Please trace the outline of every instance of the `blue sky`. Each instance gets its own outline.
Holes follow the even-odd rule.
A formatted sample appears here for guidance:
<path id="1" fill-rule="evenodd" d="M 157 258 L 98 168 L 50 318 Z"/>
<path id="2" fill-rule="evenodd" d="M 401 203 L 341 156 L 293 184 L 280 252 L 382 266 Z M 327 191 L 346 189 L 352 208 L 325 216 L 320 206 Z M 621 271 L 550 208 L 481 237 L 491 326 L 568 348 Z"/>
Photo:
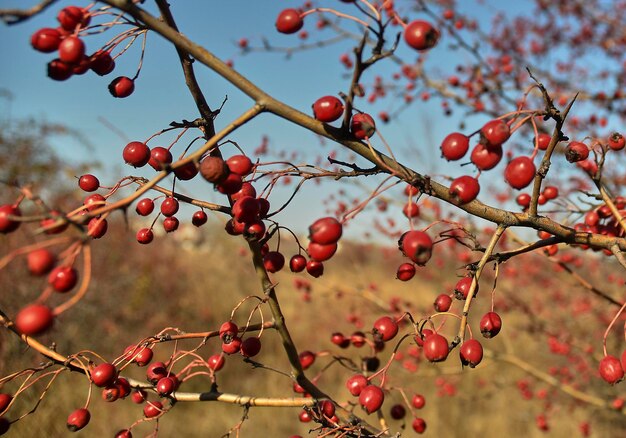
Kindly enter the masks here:
<path id="1" fill-rule="evenodd" d="M 30 35 L 40 27 L 56 27 L 55 17 L 60 7 L 75 3 L 61 2 L 39 16 L 16 26 L 0 26 L 0 50 L 5 60 L 0 75 L 0 88 L 11 90 L 12 100 L 0 99 L 0 114 L 5 118 L 35 117 L 66 124 L 81 131 L 95 148 L 89 151 L 67 139 L 58 139 L 55 143 L 68 158 L 103 162 L 111 180 L 127 174 L 142 174 L 123 165 L 121 151 L 127 140 L 141 140 L 166 127 L 172 120 L 193 119 L 198 115 L 186 89 L 175 51 L 157 35 L 149 35 L 144 65 L 133 95 L 126 99 L 113 99 L 106 86 L 117 75 L 133 76 L 139 57 L 138 44 L 121 58 L 114 73 L 103 78 L 90 73 L 61 83 L 46 78 L 46 64 L 54 55 L 35 52 L 30 46 Z M 354 43 L 347 41 L 327 49 L 296 53 L 288 61 L 284 55 L 273 53 L 252 53 L 242 57 L 235 44 L 242 37 L 248 38 L 252 46 L 259 46 L 263 36 L 276 46 L 299 45 L 297 36 L 278 34 L 274 28 L 275 17 L 283 7 L 300 6 L 300 2 L 261 0 L 231 0 L 224 2 L 194 0 L 171 3 L 181 31 L 224 59 L 233 59 L 236 68 L 274 96 L 303 111 L 309 112 L 311 103 L 320 96 L 345 90 L 348 83 L 347 71 L 336 61 L 342 53 L 349 53 Z M 381 128 L 385 137 L 414 168 L 433 173 L 463 172 L 457 165 L 450 169 L 439 160 L 438 144 L 445 135 L 456 128 L 457 120 L 442 117 L 438 101 L 418 104 L 400 116 L 399 123 Z M 265 115 L 232 136 L 249 154 L 257 147 L 263 134 L 269 135 L 273 149 L 303 149 L 323 157 L 330 152 L 332 145 L 320 146 L 319 139 L 269 115 Z M 198 66 L 197 73 L 211 107 L 217 107 L 227 94 L 229 100 L 217 122 L 218 129 L 253 103 L 206 68 Z M 312 185 L 300 196 L 300 202 L 286 212 L 288 221 L 306 221 L 323 213 L 323 206 L 310 202 L 311 197 L 319 197 L 319 188 Z M 476 13 L 483 23 L 487 23 L 496 5 L 474 0 L 461 2 L 461 7 Z M 112 33 L 86 39 L 88 53 L 95 51 Z M 442 50 L 429 55 L 429 63 L 449 64 L 449 52 Z M 215 195 L 206 191 L 202 181 L 195 181 L 188 191 L 200 190 L 213 200 Z M 22 6 L 33 1 L 2 0 L 1 7 Z M 349 6 L 333 1 L 318 3 L 348 10 Z M 303 28 L 315 34 L 313 16 Z M 390 75 L 390 64 L 382 64 L 380 74 Z M 407 54 L 410 49 L 401 45 L 397 53 Z M 164 136 L 163 141 L 151 145 L 164 145 L 171 136 Z M 418 18 L 418 14 L 407 12 L 407 16 Z M 475 118 L 477 127 L 485 119 Z M 368 75 L 363 80 L 372 81 L 374 76 Z M 333 185 L 323 190 L 337 190 Z M 331 34 L 321 33 L 320 39 Z M 183 150 L 178 146 L 174 154 Z"/>

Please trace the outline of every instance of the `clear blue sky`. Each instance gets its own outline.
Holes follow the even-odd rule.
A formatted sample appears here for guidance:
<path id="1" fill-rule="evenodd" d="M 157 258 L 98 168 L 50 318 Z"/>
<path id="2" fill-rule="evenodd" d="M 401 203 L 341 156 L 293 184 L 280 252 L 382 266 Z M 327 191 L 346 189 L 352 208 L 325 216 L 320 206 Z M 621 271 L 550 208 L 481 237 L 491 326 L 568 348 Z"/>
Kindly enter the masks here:
<path id="1" fill-rule="evenodd" d="M 71 4 L 84 5 L 87 2 L 61 2 L 36 18 L 11 27 L 0 25 L 0 50 L 4 60 L 0 75 L 0 88 L 11 90 L 13 100 L 0 99 L 1 116 L 15 118 L 34 117 L 64 123 L 83 132 L 95 148 L 91 153 L 63 138 L 56 143 L 70 159 L 74 157 L 103 162 L 110 168 L 111 179 L 126 174 L 142 174 L 123 165 L 121 151 L 126 142 L 102 122 L 103 118 L 130 140 L 140 140 L 167 126 L 171 120 L 194 119 L 198 114 L 185 87 L 175 51 L 158 36 L 150 34 L 143 68 L 133 95 L 126 99 L 113 99 L 106 87 L 113 76 L 134 74 L 139 53 L 134 47 L 120 61 L 114 73 L 103 78 L 90 73 L 61 83 L 46 78 L 46 63 L 55 56 L 36 52 L 29 46 L 30 35 L 39 28 L 57 26 L 55 16 L 60 7 Z M 311 103 L 320 96 L 345 90 L 349 80 L 345 75 L 347 71 L 337 62 L 340 54 L 350 52 L 353 42 L 347 41 L 328 49 L 297 53 L 288 61 L 282 54 L 253 53 L 241 57 L 235 44 L 244 36 L 256 47 L 264 36 L 275 46 L 299 45 L 298 37 L 278 34 L 274 27 L 275 17 L 282 8 L 299 6 L 302 2 L 262 0 L 233 0 L 225 1 L 171 1 L 181 31 L 220 57 L 233 60 L 237 69 L 276 97 L 305 112 L 309 112 Z M 452 171 L 459 175 L 464 171 L 457 167 L 440 167 L 438 144 L 445 135 L 456 128 L 456 120 L 442 118 L 438 102 L 418 104 L 402 114 L 398 124 L 381 127 L 384 135 L 414 168 L 432 173 Z M 320 146 L 319 139 L 270 116 L 264 116 L 232 137 L 249 153 L 257 147 L 263 134 L 269 134 L 274 150 L 305 149 L 325 158 L 332 145 Z M 229 100 L 217 122 L 218 129 L 250 105 L 251 101 L 214 74 L 198 65 L 198 76 L 211 106 L 216 108 L 227 94 Z M 323 207 L 309 201 L 311 197 L 319 197 L 319 189 L 312 185 L 300 198 L 300 203 L 286 212 L 296 220 L 304 220 L 322 214 Z M 461 1 L 461 5 L 486 24 L 501 2 Z M 449 51 L 433 51 L 428 62 L 449 65 Z M 88 52 L 93 52 L 111 33 L 86 39 Z M 1 0 L 1 7 L 21 7 L 36 3 L 32 1 Z M 306 21 L 305 29 L 315 35 L 314 16 Z M 332 1 L 318 4 L 346 9 L 351 6 Z M 379 72 L 384 75 L 398 68 L 386 63 Z M 370 110 L 375 114 L 389 104 L 384 103 Z M 203 181 L 195 181 L 195 189 L 204 191 Z M 420 15 L 407 10 L 406 15 L 414 19 Z M 411 49 L 401 46 L 398 50 L 402 54 Z M 478 127 L 482 119 L 477 118 L 475 123 Z M 371 74 L 364 80 L 373 81 Z M 358 105 L 367 111 L 371 107 Z M 320 38 L 330 35 L 322 32 Z"/>

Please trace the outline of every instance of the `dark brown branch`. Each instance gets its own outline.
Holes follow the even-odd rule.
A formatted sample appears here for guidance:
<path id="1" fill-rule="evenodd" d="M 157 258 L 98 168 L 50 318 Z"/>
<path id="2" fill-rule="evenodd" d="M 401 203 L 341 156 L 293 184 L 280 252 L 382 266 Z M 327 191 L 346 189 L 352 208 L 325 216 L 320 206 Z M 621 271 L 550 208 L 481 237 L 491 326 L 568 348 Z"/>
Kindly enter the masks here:
<path id="1" fill-rule="evenodd" d="M 38 14 L 42 12 L 57 1 L 55 0 L 42 0 L 40 3 L 28 9 L 19 9 L 15 8 L 9 9 L 0 9 L 0 18 L 8 25 L 14 25 L 29 19 Z"/>

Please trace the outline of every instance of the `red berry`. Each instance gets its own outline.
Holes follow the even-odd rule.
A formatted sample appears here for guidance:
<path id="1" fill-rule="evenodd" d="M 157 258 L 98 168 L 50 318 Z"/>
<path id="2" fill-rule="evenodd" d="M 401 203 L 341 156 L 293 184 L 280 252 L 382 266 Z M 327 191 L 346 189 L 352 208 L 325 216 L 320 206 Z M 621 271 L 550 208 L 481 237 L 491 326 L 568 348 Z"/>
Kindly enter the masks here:
<path id="1" fill-rule="evenodd" d="M 403 405 L 397 404 L 391 407 L 390 413 L 391 417 L 396 420 L 404 418 L 406 414 L 406 410 Z"/>
<path id="2" fill-rule="evenodd" d="M 201 210 L 194 212 L 194 213 L 192 217 L 192 224 L 197 227 L 199 227 L 203 225 L 208 221 L 208 217 L 206 213 L 202 210 Z"/>
<path id="3" fill-rule="evenodd" d="M 258 337 L 252 336 L 254 337 L 249 337 L 242 341 L 240 349 L 240 353 L 245 357 L 254 357 L 260 352 L 261 348 L 261 342 Z"/>
<path id="4" fill-rule="evenodd" d="M 256 198 L 249 196 L 244 196 L 235 201 L 232 207 L 232 212 L 234 219 L 240 222 L 249 223 L 254 221 L 258 219 L 259 211 L 259 205 Z"/>
<path id="5" fill-rule="evenodd" d="M 429 361 L 434 362 L 438 362 L 445 361 L 448 355 L 449 351 L 448 343 L 445 337 L 436 333 L 434 333 L 427 336 L 424 340 L 423 349 L 424 355 Z"/>
<path id="6" fill-rule="evenodd" d="M 162 170 L 172 163 L 173 159 L 171 152 L 166 148 L 158 146 L 151 149 L 150 154 L 150 158 L 148 164 L 156 170 L 158 171 Z"/>
<path id="7" fill-rule="evenodd" d="M 436 312 L 447 312 L 450 308 L 452 303 L 452 299 L 449 295 L 445 294 L 441 294 L 439 295 L 438 295 L 434 303 L 434 308 Z"/>
<path id="8" fill-rule="evenodd" d="M 146 370 L 146 377 L 149 382 L 154 385 L 163 377 L 168 377 L 168 373 L 167 367 L 165 363 L 158 361 L 149 364 Z M 170 373 L 169 377 L 171 377 Z"/>
<path id="9" fill-rule="evenodd" d="M 419 434 L 421 434 L 425 432 L 426 428 L 426 423 L 424 419 L 420 418 L 415 418 L 412 423 L 412 427 L 415 432 Z"/>
<path id="10" fill-rule="evenodd" d="M 131 397 L 131 401 L 132 399 L 133 403 L 140 404 L 147 400 L 147 396 L 146 392 L 140 389 L 137 389 L 132 392 Z"/>
<path id="11" fill-rule="evenodd" d="M 358 113 L 352 116 L 351 122 L 350 129 L 353 135 L 358 139 L 371 138 L 374 134 L 376 130 L 375 123 L 374 119 L 368 114 L 364 113 Z"/>
<path id="12" fill-rule="evenodd" d="M 306 350 L 307 351 L 302 351 L 299 355 L 299 361 L 303 369 L 304 370 L 308 369 L 315 362 L 316 356 L 313 352 Z"/>
<path id="13" fill-rule="evenodd" d="M 70 64 L 65 62 L 60 59 L 54 59 L 47 64 L 47 73 L 48 77 L 54 80 L 59 81 L 64 81 L 70 78 L 73 74 L 73 66 Z"/>
<path id="14" fill-rule="evenodd" d="M 13 396 L 9 394 L 5 393 L 0 393 L 0 412 L 4 412 L 6 410 L 13 399 Z"/>
<path id="15" fill-rule="evenodd" d="M 420 211 L 419 207 L 415 202 L 409 201 L 404 205 L 403 210 L 403 214 L 408 218 L 412 218 L 417 217 L 420 215 Z"/>
<path id="16" fill-rule="evenodd" d="M 77 6 L 68 6 L 62 9 L 61 9 L 57 16 L 57 20 L 58 20 L 62 28 L 68 31 L 74 31 L 78 27 L 85 27 L 89 24 L 90 20 L 90 16 L 88 11 L 84 9 Z"/>
<path id="17" fill-rule="evenodd" d="M 521 207 L 526 208 L 530 205 L 531 197 L 530 195 L 526 193 L 522 193 L 516 197 L 516 201 L 518 205 L 523 206 Z"/>
<path id="18" fill-rule="evenodd" d="M 48 330 L 53 324 L 54 320 L 54 316 L 51 309 L 45 305 L 37 304 L 32 304 L 19 311 L 14 320 L 16 329 L 21 333 L 28 336 L 36 336 Z"/>
<path id="19" fill-rule="evenodd" d="M 166 217 L 163 222 L 163 226 L 165 231 L 168 233 L 173 232 L 177 230 L 179 226 L 179 220 L 174 216 L 170 216 L 172 217 Z"/>
<path id="20" fill-rule="evenodd" d="M 86 207 L 88 211 L 93 211 L 104 206 L 106 202 L 106 198 L 98 193 L 87 196 L 84 200 L 82 204 Z"/>
<path id="21" fill-rule="evenodd" d="M 392 318 L 388 316 L 384 316 L 375 321 L 373 327 L 374 335 L 378 334 L 383 341 L 388 341 L 392 339 L 397 335 L 398 331 L 398 325 L 396 321 Z"/>
<path id="22" fill-rule="evenodd" d="M 203 159 L 200 163 L 199 171 L 203 178 L 212 183 L 219 183 L 225 180 L 228 176 L 230 172 L 228 167 L 225 161 L 218 157 L 208 156 Z"/>
<path id="23" fill-rule="evenodd" d="M 346 385 L 350 393 L 354 396 L 359 396 L 364 388 L 368 385 L 368 381 L 366 377 L 360 374 L 357 374 L 352 376 L 347 380 Z"/>
<path id="24" fill-rule="evenodd" d="M 338 119 L 342 116 L 344 109 L 343 103 L 336 96 L 324 96 L 315 101 L 313 108 L 314 117 L 321 122 L 329 123 Z"/>
<path id="25" fill-rule="evenodd" d="M 47 273 L 53 268 L 56 262 L 56 256 L 48 250 L 44 248 L 34 250 L 28 253 L 27 260 L 27 265 L 29 270 L 32 275 L 39 276 L 45 275 Z"/>
<path id="26" fill-rule="evenodd" d="M 464 157 L 467 152 L 469 148 L 469 138 L 463 134 L 454 132 L 448 135 L 443 141 L 441 145 L 442 156 L 449 161 L 453 161 L 458 160 Z"/>
<path id="27" fill-rule="evenodd" d="M 58 266 L 51 271 L 48 277 L 48 282 L 53 289 L 58 292 L 67 292 L 73 288 L 76 284 L 78 279 L 78 274 L 77 270 L 72 267 L 68 266 Z"/>
<path id="28" fill-rule="evenodd" d="M 174 215 L 178 212 L 179 208 L 179 203 L 177 199 L 172 197 L 166 197 L 162 202 L 160 208 L 161 212 L 164 216 L 169 217 Z"/>
<path id="29" fill-rule="evenodd" d="M 298 32 L 303 26 L 303 20 L 300 14 L 297 10 L 292 8 L 288 8 L 281 11 L 277 18 L 275 25 L 278 32 L 286 34 L 292 34 Z"/>
<path id="30" fill-rule="evenodd" d="M 621 364 L 620 360 L 616 357 L 611 355 L 607 355 L 600 361 L 599 366 L 599 372 L 601 377 L 608 383 L 613 385 L 621 381 L 624 377 L 624 371 Z"/>
<path id="31" fill-rule="evenodd" d="M 540 133 L 537 138 L 538 148 L 541 150 L 547 150 L 548 147 L 551 140 L 551 136 L 550 135 L 545 133 Z"/>
<path id="32" fill-rule="evenodd" d="M 154 402 L 147 401 L 143 409 L 144 416 L 147 418 L 152 418 L 158 416 L 163 410 L 163 406 L 161 402 L 157 401 L 152 401 Z"/>
<path id="33" fill-rule="evenodd" d="M 326 245 L 335 243 L 342 237 L 342 225 L 339 221 L 332 217 L 325 217 L 315 221 L 309 228 L 309 239 L 317 244 Z"/>
<path id="34" fill-rule="evenodd" d="M 132 438 L 132 434 L 130 430 L 126 429 L 124 429 L 119 431 L 115 434 L 114 438 Z"/>
<path id="35" fill-rule="evenodd" d="M 460 348 L 460 359 L 463 366 L 469 365 L 472 369 L 476 366 L 482 361 L 483 355 L 483 350 L 482 346 L 478 340 L 474 339 L 469 339 L 462 344 Z"/>
<path id="36" fill-rule="evenodd" d="M 170 395 L 174 392 L 176 384 L 172 378 L 168 377 L 163 377 L 157 382 L 156 387 L 157 392 L 159 396 L 166 396 Z"/>
<path id="37" fill-rule="evenodd" d="M 234 354 L 240 351 L 242 342 L 240 338 L 236 336 L 226 340 L 230 341 L 228 342 L 223 342 L 222 345 L 222 351 L 227 354 Z"/>
<path id="38" fill-rule="evenodd" d="M 116 78 L 108 85 L 108 89 L 111 95 L 116 98 L 125 98 L 129 96 L 133 93 L 135 87 L 134 80 L 125 76 L 121 76 Z"/>
<path id="39" fill-rule="evenodd" d="M 110 52 L 98 51 L 91 56 L 90 69 L 100 76 L 107 75 L 113 71 L 115 67 L 115 62 L 111 56 Z"/>
<path id="40" fill-rule="evenodd" d="M 609 137 L 608 140 L 608 144 L 609 148 L 616 151 L 621 150 L 626 146 L 626 140 L 623 135 L 617 132 L 613 132 Z"/>
<path id="41" fill-rule="evenodd" d="M 137 141 L 133 141 L 126 145 L 123 151 L 123 158 L 126 163 L 135 167 L 142 167 L 147 164 L 150 159 L 150 151 L 149 147 L 145 144 Z"/>
<path id="42" fill-rule="evenodd" d="M 318 403 L 319 410 L 324 416 L 328 418 L 332 418 L 335 414 L 335 405 L 329 400 L 322 400 L 322 401 Z"/>
<path id="43" fill-rule="evenodd" d="M 409 46 L 419 51 L 427 50 L 433 47 L 437 44 L 440 35 L 437 29 L 433 27 L 431 23 L 421 20 L 415 20 L 408 24 L 404 31 L 404 38 Z"/>
<path id="44" fill-rule="evenodd" d="M 502 321 L 500 317 L 497 313 L 493 312 L 487 312 L 481 319 L 479 324 L 482 335 L 486 338 L 491 338 L 496 336 L 500 332 L 502 325 Z"/>
<path id="45" fill-rule="evenodd" d="M 80 62 L 83 58 L 85 54 L 85 46 L 83 41 L 79 38 L 75 36 L 69 36 L 62 40 L 59 46 L 59 59 L 64 62 L 70 64 L 76 64 Z"/>
<path id="46" fill-rule="evenodd" d="M 143 198 L 137 203 L 136 210 L 137 214 L 141 215 L 142 216 L 148 216 L 154 209 L 154 203 L 151 199 L 147 198 Z"/>
<path id="47" fill-rule="evenodd" d="M 227 159 L 226 163 L 230 171 L 231 172 L 241 176 L 245 176 L 251 173 L 253 168 L 253 164 L 251 160 L 247 156 L 243 155 L 234 155 Z"/>
<path id="48" fill-rule="evenodd" d="M 506 122 L 500 119 L 496 119 L 488 122 L 480 129 L 481 139 L 481 143 L 485 144 L 486 146 L 493 147 L 502 145 L 510 136 L 510 127 Z"/>
<path id="49" fill-rule="evenodd" d="M 501 146 L 487 146 L 479 142 L 472 151 L 470 159 L 479 170 L 489 170 L 495 167 L 500 161 L 503 155 L 503 151 Z"/>
<path id="50" fill-rule="evenodd" d="M 21 216 L 21 212 L 19 207 L 12 205 L 8 204 L 0 205 L 0 233 L 6 234 L 15 231 L 20 226 L 21 222 L 11 219 L 7 216 L 12 216 L 17 217 Z"/>
<path id="51" fill-rule="evenodd" d="M 194 161 L 190 161 L 183 165 L 174 169 L 174 174 L 179 180 L 186 181 L 193 179 L 197 175 L 199 171 L 197 166 Z"/>
<path id="52" fill-rule="evenodd" d="M 412 405 L 417 409 L 422 409 L 425 405 L 426 401 L 424 396 L 419 394 L 417 394 L 413 396 L 412 401 Z"/>
<path id="53" fill-rule="evenodd" d="M 569 143 L 566 149 L 565 154 L 567 161 L 571 163 L 576 162 L 582 161 L 587 159 L 589 155 L 589 151 L 588 146 L 581 142 L 573 141 Z"/>
<path id="54" fill-rule="evenodd" d="M 154 235 L 151 229 L 147 228 L 142 228 L 137 232 L 136 237 L 137 241 L 141 244 L 148 244 L 152 242 L 154 238 Z"/>
<path id="55" fill-rule="evenodd" d="M 310 242 L 307 248 L 307 252 L 310 258 L 318 262 L 322 262 L 327 260 L 331 258 L 335 253 L 338 247 L 337 243 L 326 244 L 324 245 L 313 242 Z"/>
<path id="56" fill-rule="evenodd" d="M 57 29 L 49 28 L 43 28 L 36 31 L 31 37 L 31 44 L 34 49 L 41 52 L 45 53 L 49 53 L 53 52 L 57 50 L 62 40 L 61 33 Z"/>
<path id="57" fill-rule="evenodd" d="M 84 174 L 79 179 L 78 184 L 81 189 L 86 192 L 92 192 L 96 190 L 100 187 L 100 183 L 97 177 L 93 175 L 89 174 Z"/>
<path id="58" fill-rule="evenodd" d="M 144 366 L 148 364 L 152 360 L 153 356 L 153 350 L 145 346 L 136 346 L 132 345 L 127 348 L 126 355 L 127 358 L 130 359 L 139 366 Z"/>
<path id="59" fill-rule="evenodd" d="M 543 193 L 542 193 L 547 200 L 551 200 L 557 198 L 559 193 L 558 188 L 554 186 L 548 186 L 544 188 Z"/>
<path id="60" fill-rule="evenodd" d="M 397 243 L 401 252 L 415 263 L 419 265 L 423 265 L 427 263 L 431 257 L 432 253 L 433 243 L 428 234 L 422 231 L 416 230 L 404 232 Z"/>
<path id="61" fill-rule="evenodd" d="M 530 157 L 522 156 L 512 159 L 507 165 L 504 172 L 504 177 L 511 187 L 519 190 L 528 186 L 534 179 L 536 171 L 535 165 Z"/>
<path id="62" fill-rule="evenodd" d="M 290 270 L 295 273 L 300 272 L 301 272 L 306 268 L 307 262 L 306 258 L 301 255 L 297 254 L 293 256 L 292 256 L 290 260 Z"/>
<path id="63" fill-rule="evenodd" d="M 68 429 L 72 432 L 78 431 L 82 429 L 89 423 L 90 419 L 90 413 L 86 408 L 81 408 L 74 411 L 68 416 L 66 425 Z"/>
<path id="64" fill-rule="evenodd" d="M 118 387 L 114 385 L 109 385 L 111 386 L 108 386 L 102 390 L 102 399 L 107 402 L 114 402 L 120 398 L 120 391 Z"/>
<path id="65" fill-rule="evenodd" d="M 87 230 L 88 228 L 88 235 L 94 239 L 98 239 L 102 237 L 106 234 L 108 227 L 108 223 L 106 219 L 94 217 L 88 223 Z"/>
<path id="66" fill-rule="evenodd" d="M 473 277 L 463 277 L 456 283 L 454 291 L 455 298 L 461 300 L 465 300 L 467 297 L 473 281 Z M 474 293 L 477 294 L 477 288 Z M 478 285 L 475 287 L 478 288 Z"/>
<path id="67" fill-rule="evenodd" d="M 411 280 L 414 276 L 416 272 L 416 270 L 415 266 L 411 263 L 403 263 L 398 267 L 396 275 L 397 279 L 401 280 L 402 281 L 407 281 Z"/>
<path id="68" fill-rule="evenodd" d="M 225 179 L 219 182 L 216 186 L 217 189 L 220 193 L 228 195 L 232 195 L 236 193 L 241 190 L 243 184 L 241 176 L 233 173 L 229 173 Z"/>
<path id="69" fill-rule="evenodd" d="M 285 259 L 281 252 L 275 251 L 270 251 L 263 257 L 265 269 L 269 272 L 274 273 L 280 271 L 284 267 Z"/>
<path id="70" fill-rule="evenodd" d="M 225 363 L 225 359 L 223 355 L 224 354 L 216 354 L 211 356 L 207 359 L 207 363 L 210 369 L 216 372 L 222 369 Z"/>
<path id="71" fill-rule="evenodd" d="M 91 379 L 94 384 L 99 387 L 107 387 L 113 385 L 117 377 L 117 369 L 113 364 L 109 363 L 103 363 L 98 365 L 91 370 Z"/>
<path id="72" fill-rule="evenodd" d="M 359 395 L 359 403 L 368 414 L 375 412 L 380 409 L 384 401 L 384 394 L 381 388 L 375 385 L 369 385 L 362 389 Z"/>
<path id="73" fill-rule="evenodd" d="M 224 342 L 226 336 L 233 337 L 237 335 L 238 331 L 238 327 L 235 323 L 231 321 L 228 321 L 223 323 L 220 327 L 219 332 L 220 340 L 221 338 Z"/>
<path id="74" fill-rule="evenodd" d="M 322 262 L 315 261 L 313 260 L 309 260 L 306 265 L 306 269 L 309 274 L 315 278 L 317 278 L 323 275 L 324 271 L 324 266 Z"/>
<path id="75" fill-rule="evenodd" d="M 452 201 L 458 204 L 463 204 L 468 203 L 476 199 L 480 191 L 480 186 L 478 181 L 476 178 L 465 175 L 454 179 L 449 188 L 449 193 L 452 198 Z"/>

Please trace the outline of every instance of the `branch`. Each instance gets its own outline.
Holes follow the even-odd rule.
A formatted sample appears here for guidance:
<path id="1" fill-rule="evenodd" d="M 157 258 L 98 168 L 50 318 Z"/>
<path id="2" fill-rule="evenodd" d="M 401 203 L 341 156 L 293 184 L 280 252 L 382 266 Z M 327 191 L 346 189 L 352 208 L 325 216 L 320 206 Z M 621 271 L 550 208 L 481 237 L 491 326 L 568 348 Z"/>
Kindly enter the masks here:
<path id="1" fill-rule="evenodd" d="M 57 1 L 55 0 L 42 0 L 40 3 L 28 9 L 19 9 L 15 8 L 9 9 L 0 9 L 0 18 L 8 25 L 13 25 L 25 21 L 42 12 Z"/>

